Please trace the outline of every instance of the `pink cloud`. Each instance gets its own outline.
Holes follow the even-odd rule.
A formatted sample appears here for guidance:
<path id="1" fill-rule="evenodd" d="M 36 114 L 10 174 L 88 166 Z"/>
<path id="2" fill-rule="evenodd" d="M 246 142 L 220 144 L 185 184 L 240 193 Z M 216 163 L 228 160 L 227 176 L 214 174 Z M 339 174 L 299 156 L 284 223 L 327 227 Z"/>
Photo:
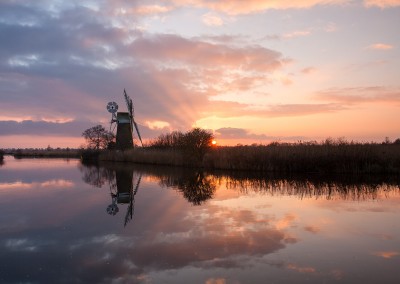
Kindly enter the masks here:
<path id="1" fill-rule="evenodd" d="M 375 43 L 377 44 L 373 44 L 367 47 L 367 49 L 380 50 L 389 50 L 394 48 L 394 46 L 388 44 L 380 43 Z"/>
<path id="2" fill-rule="evenodd" d="M 294 270 L 300 273 L 315 273 L 316 271 L 317 270 L 313 267 L 306 267 L 297 265 L 297 264 L 290 263 L 285 266 L 289 269 Z"/>
<path id="3" fill-rule="evenodd" d="M 349 2 L 349 0 L 299 0 L 295 1 L 255 0 L 241 1 L 243 0 L 224 0 L 220 1 L 204 0 L 193 0 L 189 1 L 183 0 L 170 0 L 175 4 L 179 6 L 192 6 L 201 8 L 205 8 L 225 13 L 231 15 L 247 14 L 252 13 L 262 12 L 266 10 L 273 9 L 294 9 L 309 8 L 318 5 L 324 5 L 343 4 Z"/>
<path id="4" fill-rule="evenodd" d="M 303 30 L 299 31 L 296 31 L 284 34 L 282 37 L 288 39 L 299 37 L 308 36 L 311 34 L 311 31 L 307 30 Z"/>
<path id="5" fill-rule="evenodd" d="M 364 5 L 367 7 L 377 7 L 384 8 L 400 6 L 400 0 L 364 0 Z"/>
<path id="6" fill-rule="evenodd" d="M 389 88 L 378 86 L 375 87 L 366 87 L 344 88 L 334 88 L 319 92 L 316 97 L 316 98 L 328 101 L 333 101 L 339 103 L 349 104 L 360 103 L 400 103 L 400 88 Z"/>
<path id="7" fill-rule="evenodd" d="M 202 22 L 208 26 L 222 26 L 224 23 L 224 21 L 219 17 L 211 13 L 207 13 L 202 16 Z"/>
<path id="8" fill-rule="evenodd" d="M 304 74 L 310 74 L 315 72 L 318 70 L 314 67 L 307 67 L 303 69 L 300 71 L 300 72 Z"/>
<path id="9" fill-rule="evenodd" d="M 396 251 L 382 251 L 373 253 L 375 256 L 381 257 L 386 259 L 390 259 L 396 257 L 400 255 L 400 253 Z"/>
<path id="10" fill-rule="evenodd" d="M 235 47 L 219 44 L 214 44 L 198 40 L 192 40 L 173 35 L 159 35 L 148 37 L 139 37 L 130 45 L 129 50 L 139 58 L 156 62 L 167 64 L 179 63 L 206 68 L 220 68 L 229 67 L 239 70 L 265 72 L 275 70 L 283 66 L 288 60 L 281 57 L 281 53 L 259 46 L 248 46 L 245 48 Z"/>
<path id="11" fill-rule="evenodd" d="M 143 15 L 159 14 L 166 13 L 174 9 L 170 6 L 151 5 L 143 5 L 135 8 L 133 11 L 138 14 Z"/>

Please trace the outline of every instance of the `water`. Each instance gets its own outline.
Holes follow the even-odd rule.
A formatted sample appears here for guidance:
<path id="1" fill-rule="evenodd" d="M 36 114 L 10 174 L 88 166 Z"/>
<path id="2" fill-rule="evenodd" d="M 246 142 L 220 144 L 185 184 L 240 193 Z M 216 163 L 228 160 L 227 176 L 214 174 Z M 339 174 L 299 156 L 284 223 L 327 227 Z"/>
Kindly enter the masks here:
<path id="1" fill-rule="evenodd" d="M 326 178 L 283 178 L 236 176 L 204 173 L 180 169 L 128 166 L 120 163 L 99 168 L 83 166 L 77 160 L 15 159 L 6 156 L 5 163 L 0 168 L 0 283 L 7 283 L 271 283 L 400 283 L 400 191 L 398 178 L 361 177 L 342 180 Z"/>

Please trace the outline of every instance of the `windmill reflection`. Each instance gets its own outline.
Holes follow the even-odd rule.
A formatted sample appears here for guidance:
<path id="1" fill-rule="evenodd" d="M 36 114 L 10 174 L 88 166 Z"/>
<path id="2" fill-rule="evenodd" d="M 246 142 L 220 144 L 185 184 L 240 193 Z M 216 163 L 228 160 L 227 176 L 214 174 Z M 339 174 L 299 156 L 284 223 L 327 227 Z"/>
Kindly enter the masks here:
<path id="1" fill-rule="evenodd" d="M 141 179 L 141 175 L 134 179 L 133 173 L 133 169 L 119 169 L 115 171 L 115 179 L 109 180 L 110 192 L 112 202 L 106 209 L 107 213 L 113 216 L 119 212 L 118 204 L 128 204 L 127 212 L 126 212 L 124 220 L 124 226 L 126 226 L 129 221 L 133 219 L 134 209 L 134 199 L 139 187 Z"/>
<path id="2" fill-rule="evenodd" d="M 123 167 L 114 165 L 111 167 L 101 167 L 98 165 L 86 165 L 88 164 L 79 166 L 79 168 L 83 174 L 82 178 L 84 182 L 95 187 L 101 188 L 108 182 L 111 198 L 111 204 L 106 209 L 107 213 L 114 216 L 119 212 L 118 204 L 128 204 L 127 211 L 124 220 L 124 226 L 126 226 L 129 221 L 133 219 L 134 211 L 134 199 L 140 185 L 141 177 L 141 173 L 134 174 L 133 168 L 129 167 Z"/>

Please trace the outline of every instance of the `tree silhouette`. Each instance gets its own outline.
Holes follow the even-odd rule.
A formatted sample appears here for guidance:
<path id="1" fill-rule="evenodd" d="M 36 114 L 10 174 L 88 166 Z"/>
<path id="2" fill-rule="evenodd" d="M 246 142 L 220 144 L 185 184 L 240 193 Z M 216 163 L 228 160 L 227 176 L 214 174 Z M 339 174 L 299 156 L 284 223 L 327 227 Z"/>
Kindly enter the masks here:
<path id="1" fill-rule="evenodd" d="M 113 142 L 115 135 L 111 132 L 106 130 L 103 126 L 99 125 L 95 126 L 85 130 L 82 134 L 82 135 L 85 139 L 87 143 L 88 148 L 98 150 L 107 148 L 111 142 Z"/>

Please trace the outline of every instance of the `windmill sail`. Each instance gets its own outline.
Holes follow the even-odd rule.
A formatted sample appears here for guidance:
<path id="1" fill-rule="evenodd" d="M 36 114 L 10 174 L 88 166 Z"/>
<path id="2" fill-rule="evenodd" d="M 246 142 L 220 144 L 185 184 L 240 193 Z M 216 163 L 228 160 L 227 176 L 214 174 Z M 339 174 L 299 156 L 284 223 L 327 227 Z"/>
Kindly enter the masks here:
<path id="1" fill-rule="evenodd" d="M 135 127 L 136 131 L 138 135 L 139 140 L 140 140 L 142 147 L 143 145 L 140 133 L 138 127 L 137 123 L 134 121 L 133 122 L 133 123 Z"/>
<path id="2" fill-rule="evenodd" d="M 131 130 L 133 134 L 134 129 L 135 128 L 137 134 L 142 146 L 144 146 L 143 145 L 140 133 L 138 127 L 138 126 L 134 119 L 134 111 L 132 99 L 128 96 L 125 89 L 124 90 L 124 95 L 128 110 L 130 118 Z M 134 128 L 133 127 L 134 125 Z"/>

